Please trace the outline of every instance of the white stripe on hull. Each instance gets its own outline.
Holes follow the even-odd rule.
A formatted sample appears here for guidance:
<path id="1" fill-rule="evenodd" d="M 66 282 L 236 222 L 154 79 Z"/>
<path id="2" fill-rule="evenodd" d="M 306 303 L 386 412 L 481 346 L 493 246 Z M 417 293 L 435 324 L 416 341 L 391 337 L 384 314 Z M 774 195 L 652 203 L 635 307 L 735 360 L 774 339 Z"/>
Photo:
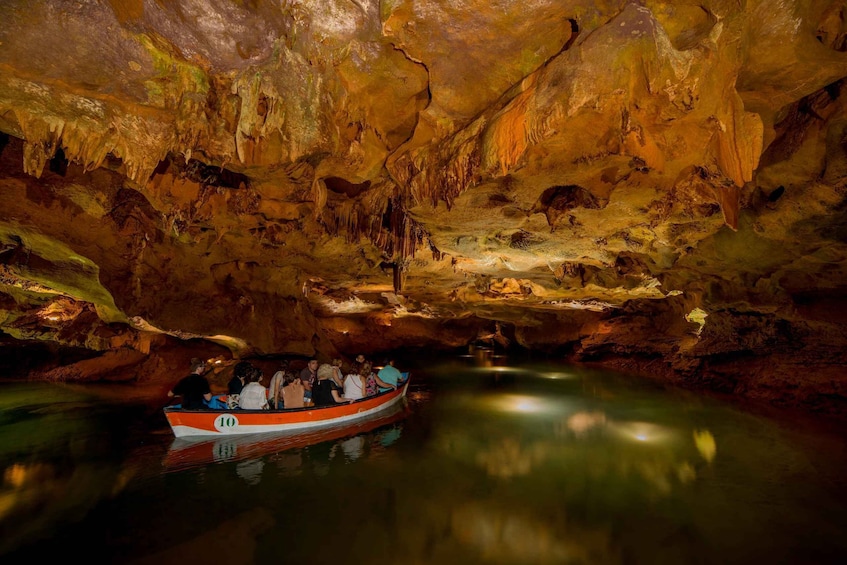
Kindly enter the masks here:
<path id="1" fill-rule="evenodd" d="M 183 425 L 172 425 L 173 434 L 178 438 L 206 436 L 220 436 L 280 432 L 294 431 L 336 426 L 347 422 L 358 420 L 379 412 L 394 405 L 405 397 L 405 394 L 401 394 L 385 403 L 365 411 L 326 420 L 320 420 L 291 423 L 263 425 L 238 425 L 221 430 L 214 431 Z M 238 413 L 237 411 L 224 411 L 220 414 L 233 414 L 237 419 Z"/>

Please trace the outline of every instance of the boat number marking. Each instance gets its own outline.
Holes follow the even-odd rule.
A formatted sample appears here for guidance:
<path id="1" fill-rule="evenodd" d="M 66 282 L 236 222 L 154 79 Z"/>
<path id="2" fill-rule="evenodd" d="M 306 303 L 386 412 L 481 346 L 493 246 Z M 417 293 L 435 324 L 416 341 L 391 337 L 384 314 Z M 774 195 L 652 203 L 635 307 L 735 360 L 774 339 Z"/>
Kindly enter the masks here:
<path id="1" fill-rule="evenodd" d="M 215 462 L 221 462 L 229 460 L 235 457 L 237 453 L 237 448 L 234 442 L 228 439 L 225 439 L 214 444 L 213 449 L 213 455 Z"/>
<path id="2" fill-rule="evenodd" d="M 222 414 L 217 417 L 214 422 L 214 426 L 216 430 L 220 431 L 229 430 L 236 428 L 239 424 L 237 417 L 235 415 L 227 413 L 228 414 Z"/>

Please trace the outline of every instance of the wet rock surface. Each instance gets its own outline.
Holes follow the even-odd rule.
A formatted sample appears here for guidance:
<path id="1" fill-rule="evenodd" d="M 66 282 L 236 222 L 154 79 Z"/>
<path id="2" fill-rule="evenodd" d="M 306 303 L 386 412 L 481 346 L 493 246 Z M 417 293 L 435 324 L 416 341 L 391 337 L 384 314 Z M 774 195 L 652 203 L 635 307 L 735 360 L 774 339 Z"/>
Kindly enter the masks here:
<path id="1" fill-rule="evenodd" d="M 30 378 L 165 381 L 199 351 L 231 358 L 333 357 L 402 349 L 453 350 L 481 340 L 502 348 L 542 351 L 579 361 L 602 363 L 671 381 L 821 410 L 840 409 L 844 399 L 847 228 L 844 78 L 847 74 L 843 6 L 836 2 L 708 2 L 692 5 L 625 1 L 501 3 L 439 1 L 276 3 L 12 0 L 0 5 L 0 320 L 8 374 Z"/>

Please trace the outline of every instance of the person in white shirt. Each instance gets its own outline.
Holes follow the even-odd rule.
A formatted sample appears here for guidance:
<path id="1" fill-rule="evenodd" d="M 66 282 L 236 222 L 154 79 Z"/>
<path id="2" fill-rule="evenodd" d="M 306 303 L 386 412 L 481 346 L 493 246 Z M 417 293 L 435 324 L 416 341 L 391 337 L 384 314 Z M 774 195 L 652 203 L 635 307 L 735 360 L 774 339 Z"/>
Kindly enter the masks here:
<path id="1" fill-rule="evenodd" d="M 345 398 L 349 398 L 357 400 L 367 395 L 367 378 L 371 372 L 371 364 L 365 361 L 361 366 L 358 373 L 350 373 L 345 377 L 343 387 L 343 394 Z"/>
<path id="2" fill-rule="evenodd" d="M 258 367 L 253 367 L 248 377 L 248 382 L 241 391 L 239 401 L 239 408 L 243 409 L 264 410 L 269 408 L 267 390 L 260 382 L 263 376 L 262 372 Z"/>

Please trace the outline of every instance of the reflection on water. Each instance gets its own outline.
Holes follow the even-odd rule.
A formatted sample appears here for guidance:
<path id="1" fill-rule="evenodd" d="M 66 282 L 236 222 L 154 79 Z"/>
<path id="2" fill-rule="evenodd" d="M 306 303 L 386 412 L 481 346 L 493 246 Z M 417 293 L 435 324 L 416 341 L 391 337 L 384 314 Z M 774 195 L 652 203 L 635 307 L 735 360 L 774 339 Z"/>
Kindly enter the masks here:
<path id="1" fill-rule="evenodd" d="M 256 458 L 240 462 L 236 465 L 236 474 L 248 484 L 253 485 L 257 485 L 261 480 L 261 476 L 264 466 L 264 460 Z"/>
<path id="2" fill-rule="evenodd" d="M 236 462 L 236 475 L 249 484 L 256 485 L 261 481 L 266 455 L 270 461 L 280 455 L 290 462 L 294 456 L 299 467 L 303 460 L 297 448 L 314 445 L 327 444 L 331 446 L 327 455 L 327 463 L 338 457 L 352 463 L 364 455 L 373 456 L 399 439 L 402 428 L 393 424 L 403 419 L 409 413 L 406 407 L 398 405 L 397 409 L 351 426 L 313 430 L 298 435 L 284 434 L 241 435 L 204 440 L 196 438 L 189 439 L 179 438 L 174 441 L 164 459 L 164 467 L 170 471 L 192 467 L 201 467 L 213 463 Z M 321 472 L 326 472 L 327 466 L 320 465 Z"/>
<path id="3" fill-rule="evenodd" d="M 452 394 L 450 412 L 473 415 L 475 427 L 461 426 L 440 429 L 435 444 L 442 453 L 455 459 L 465 458 L 482 472 L 494 477 L 506 478 L 551 473 L 557 470 L 568 472 L 583 465 L 586 460 L 593 462 L 590 472 L 641 478 L 645 486 L 658 494 L 669 495 L 675 482 L 689 482 L 696 477 L 697 467 L 704 458 L 696 438 L 715 437 L 707 430 L 693 430 L 659 423 L 614 416 L 601 409 L 582 410 L 570 396 L 554 397 L 548 393 L 532 395 L 490 392 Z"/>
<path id="4" fill-rule="evenodd" d="M 177 470 L 217 463 L 249 459 L 254 460 L 258 457 L 288 451 L 301 447 L 321 444 L 340 439 L 330 451 L 330 460 L 339 447 L 351 461 L 357 459 L 372 442 L 386 447 L 398 439 L 401 428 L 389 425 L 399 422 L 408 415 L 408 406 L 398 404 L 369 418 L 341 426 L 313 428 L 295 433 L 290 432 L 223 436 L 175 438 L 162 464 L 169 470 Z M 365 436 L 365 432 L 375 431 L 379 432 Z"/>
<path id="5" fill-rule="evenodd" d="M 255 563 L 276 561 L 385 564 L 404 563 L 837 563 L 847 558 L 842 532 L 847 524 L 847 494 L 843 475 L 847 442 L 833 430 L 806 420 L 775 420 L 749 414 L 719 403 L 612 374 L 544 363 L 510 365 L 507 359 L 476 350 L 468 357 L 449 359 L 440 365 L 415 367 L 407 406 L 353 428 L 316 430 L 310 434 L 175 440 L 156 407 L 115 402 L 115 396 L 45 385 L 5 385 L 0 388 L 0 459 L 3 483 L 0 492 L 0 557 L 4 564 L 81 554 L 97 563 Z"/>
<path id="6" fill-rule="evenodd" d="M 177 543 L 174 547 L 131 561 L 134 565 L 160 565 L 164 563 L 223 563 L 237 565 L 249 565 L 257 562 L 256 556 L 261 537 L 277 524 L 272 512 L 265 508 L 259 507 L 232 517 L 228 517 L 217 526 L 194 537 Z"/>

